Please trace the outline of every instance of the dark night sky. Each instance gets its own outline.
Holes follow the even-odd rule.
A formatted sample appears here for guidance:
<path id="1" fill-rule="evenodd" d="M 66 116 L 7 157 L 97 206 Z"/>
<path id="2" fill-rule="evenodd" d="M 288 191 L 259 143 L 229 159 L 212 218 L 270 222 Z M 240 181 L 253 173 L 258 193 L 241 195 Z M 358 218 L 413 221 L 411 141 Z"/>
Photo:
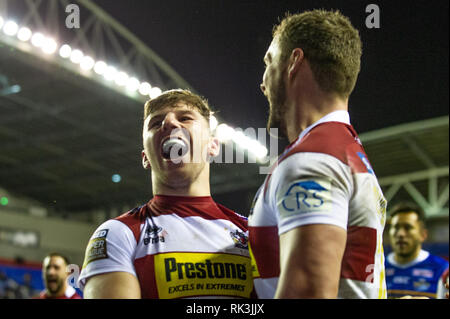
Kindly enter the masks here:
<path id="1" fill-rule="evenodd" d="M 297 12 L 314 8 L 337 9 L 349 17 L 353 24 L 360 32 L 363 44 L 362 68 L 357 85 L 350 99 L 350 112 L 353 124 L 360 133 L 394 125 L 448 114 L 448 1 L 342 1 L 240 1 L 234 0 L 224 1 L 202 0 L 183 1 L 165 0 L 96 0 L 95 2 L 136 35 L 165 60 L 198 92 L 208 98 L 213 108 L 220 111 L 219 116 L 226 122 L 237 127 L 265 127 L 267 112 L 267 103 L 259 88 L 263 72 L 262 58 L 271 40 L 271 28 L 286 11 Z M 379 4 L 381 14 L 381 29 L 368 29 L 365 25 L 366 14 L 365 7 L 371 3 Z"/>

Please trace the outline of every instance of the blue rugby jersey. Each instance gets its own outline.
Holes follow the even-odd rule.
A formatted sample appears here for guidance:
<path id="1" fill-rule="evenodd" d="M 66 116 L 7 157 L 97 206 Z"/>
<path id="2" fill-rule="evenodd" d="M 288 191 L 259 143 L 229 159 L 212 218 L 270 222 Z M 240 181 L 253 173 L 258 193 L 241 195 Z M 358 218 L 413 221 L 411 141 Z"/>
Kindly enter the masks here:
<path id="1" fill-rule="evenodd" d="M 433 255 L 426 251 L 421 250 L 417 258 L 413 261 L 404 265 L 399 264 L 395 261 L 393 252 L 387 256 L 385 265 L 386 277 L 386 281 L 388 292 L 388 298 L 398 298 L 406 295 L 417 296 L 423 296 L 440 299 L 445 297 L 445 290 L 444 285 L 445 279 L 448 274 L 448 269 L 449 265 L 448 261 L 440 257 Z"/>

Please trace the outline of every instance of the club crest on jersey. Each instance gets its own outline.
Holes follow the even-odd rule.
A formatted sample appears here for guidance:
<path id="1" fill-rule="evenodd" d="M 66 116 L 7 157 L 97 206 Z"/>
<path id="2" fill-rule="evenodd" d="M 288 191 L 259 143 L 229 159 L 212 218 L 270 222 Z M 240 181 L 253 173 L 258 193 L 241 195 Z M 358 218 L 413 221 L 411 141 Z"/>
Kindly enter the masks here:
<path id="1" fill-rule="evenodd" d="M 307 213 L 319 211 L 323 212 L 331 210 L 331 181 L 324 179 L 314 179 L 297 180 L 281 190 L 281 199 L 277 204 L 280 214 L 285 217 L 300 213 Z"/>
<path id="2" fill-rule="evenodd" d="M 154 226 L 149 226 L 146 228 L 144 240 L 144 245 L 148 245 L 149 243 L 154 244 L 156 244 L 160 242 L 165 242 L 165 238 L 164 236 L 166 232 L 164 231 L 163 233 L 163 228 L 156 225 L 152 225 Z"/>
<path id="3" fill-rule="evenodd" d="M 229 233 L 232 239 L 235 244 L 235 246 L 239 248 L 246 249 L 248 248 L 248 238 L 245 233 L 242 232 L 238 230 Z"/>

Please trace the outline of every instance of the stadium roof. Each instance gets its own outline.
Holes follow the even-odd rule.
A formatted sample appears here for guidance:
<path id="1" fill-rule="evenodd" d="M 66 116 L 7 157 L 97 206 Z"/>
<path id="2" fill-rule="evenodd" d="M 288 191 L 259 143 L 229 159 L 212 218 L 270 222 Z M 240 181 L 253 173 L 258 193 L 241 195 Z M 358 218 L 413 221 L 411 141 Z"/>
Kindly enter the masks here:
<path id="1" fill-rule="evenodd" d="M 14 25 L 5 33 L 6 15 L 0 21 L 3 26 L 0 38 L 0 186 L 13 194 L 36 200 L 53 212 L 79 212 L 95 209 L 120 208 L 147 201 L 151 193 L 149 176 L 141 167 L 141 134 L 143 103 L 146 98 L 135 93 L 126 93 L 112 81 L 106 81 L 94 73 L 81 71 L 80 67 L 57 55 L 53 57 L 38 50 L 30 43 L 5 34 L 14 32 Z M 413 197 L 431 216 L 448 215 L 448 116 L 400 125 L 362 134 L 361 137 L 373 167 L 388 199 L 392 202 Z M 91 1 L 79 0 L 83 11 L 84 27 L 76 31 L 59 26 L 59 35 L 63 38 L 72 38 L 70 44 L 97 59 L 116 62 L 115 66 L 142 80 L 148 80 L 164 89 L 175 87 L 189 87 L 188 83 L 132 33 Z M 244 191 L 253 194 L 266 176 L 259 174 L 259 164 L 213 164 L 211 181 L 213 194 L 236 193 L 227 205 L 231 207 L 241 204 Z M 25 24 L 37 30 L 54 31 L 58 29 L 58 6 L 69 1 L 2 1 L 0 3 L 0 12 L 8 4 L 7 13 L 19 18 L 22 12 L 22 19 L 16 20 L 18 27 Z M 363 113 L 373 112 L 380 112 L 376 107 L 358 110 Z M 244 111 L 239 117 L 251 121 Z M 252 105 L 245 112 L 255 113 Z M 448 100 L 442 99 L 440 105 L 445 105 Z M 17 8 L 21 3 L 25 8 Z"/>
<path id="2" fill-rule="evenodd" d="M 392 203 L 403 200 L 415 201 L 424 209 L 429 216 L 448 215 L 449 183 L 448 184 L 449 166 L 449 116 L 445 116 L 437 118 L 410 123 L 400 125 L 362 134 L 360 137 L 387 198 Z"/>

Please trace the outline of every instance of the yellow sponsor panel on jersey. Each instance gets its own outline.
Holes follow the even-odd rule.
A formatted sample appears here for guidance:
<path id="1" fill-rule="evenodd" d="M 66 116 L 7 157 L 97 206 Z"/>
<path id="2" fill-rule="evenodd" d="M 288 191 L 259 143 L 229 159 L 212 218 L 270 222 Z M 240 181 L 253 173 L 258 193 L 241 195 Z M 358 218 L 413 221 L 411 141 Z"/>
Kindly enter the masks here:
<path id="1" fill-rule="evenodd" d="M 251 262 L 249 257 L 230 254 L 216 253 L 162 253 L 154 256 L 155 274 L 158 290 L 159 297 L 165 299 L 189 297 L 200 296 L 231 296 L 249 298 L 253 287 L 251 267 Z"/>
<path id="2" fill-rule="evenodd" d="M 252 274 L 253 278 L 259 278 L 260 276 L 256 261 L 256 260 L 252 252 L 252 251 L 250 243 L 248 243 L 248 247 L 251 260 Z"/>

